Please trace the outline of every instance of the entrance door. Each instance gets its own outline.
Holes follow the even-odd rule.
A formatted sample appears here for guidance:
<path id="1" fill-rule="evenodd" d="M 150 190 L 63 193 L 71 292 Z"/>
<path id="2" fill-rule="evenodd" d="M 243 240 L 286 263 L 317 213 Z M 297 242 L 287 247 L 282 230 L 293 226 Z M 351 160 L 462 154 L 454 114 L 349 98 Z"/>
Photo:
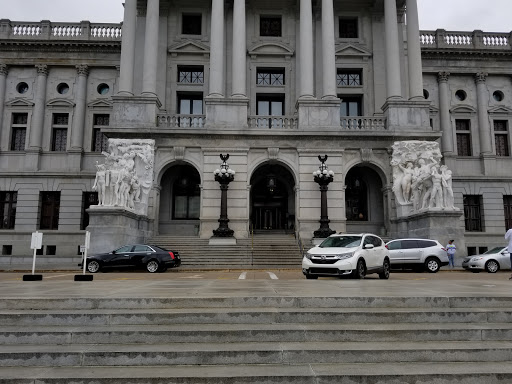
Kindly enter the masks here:
<path id="1" fill-rule="evenodd" d="M 253 221 L 254 229 L 263 230 L 286 229 L 286 211 L 282 205 L 278 202 L 272 205 L 255 205 L 253 211 Z"/>

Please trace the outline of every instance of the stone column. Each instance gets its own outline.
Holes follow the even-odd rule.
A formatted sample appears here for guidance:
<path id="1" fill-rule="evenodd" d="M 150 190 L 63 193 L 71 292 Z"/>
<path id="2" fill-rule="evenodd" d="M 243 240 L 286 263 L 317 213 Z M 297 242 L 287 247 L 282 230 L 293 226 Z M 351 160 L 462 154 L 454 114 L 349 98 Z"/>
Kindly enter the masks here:
<path id="1" fill-rule="evenodd" d="M 322 45 L 323 77 L 322 75 L 323 83 L 323 94 L 322 98 L 337 98 L 335 55 L 334 23 L 333 0 L 322 0 Z"/>
<path id="2" fill-rule="evenodd" d="M 150 0 L 147 5 L 144 54 L 143 71 L 143 76 L 142 95 L 147 96 L 157 96 L 156 91 L 157 71 L 158 61 L 157 63 L 159 36 L 159 4 L 160 0 Z"/>
<path id="3" fill-rule="evenodd" d="M 6 80 L 8 73 L 9 68 L 6 64 L 0 63 L 0 135 L 2 131 L 3 125 L 3 120 L 4 122 L 3 116 L 5 100 L 6 82 Z"/>
<path id="4" fill-rule="evenodd" d="M 488 114 L 487 110 L 488 108 L 488 94 L 486 84 L 487 73 L 480 72 L 475 75 L 475 81 L 477 88 L 478 119 L 479 127 L 480 149 L 480 155 L 488 155 L 492 154 L 491 133 Z"/>
<path id="5" fill-rule="evenodd" d="M 124 95 L 133 96 L 133 82 L 134 70 L 135 48 L 136 26 L 136 8 L 137 0 L 125 0 L 124 16 L 122 32 L 121 63 L 119 89 L 118 93 Z"/>
<path id="6" fill-rule="evenodd" d="M 401 87 L 400 64 L 400 58 L 397 14 L 396 0 L 385 0 L 385 29 L 386 51 L 386 80 L 387 98 L 402 98 Z"/>
<path id="7" fill-rule="evenodd" d="M 300 31 L 299 35 L 300 41 L 300 53 L 299 57 L 300 63 L 300 73 L 299 71 L 300 81 L 299 98 L 314 98 L 313 59 L 314 56 L 313 51 L 313 34 L 312 11 L 312 0 L 300 0 Z"/>
<path id="8" fill-rule="evenodd" d="M 419 25 L 417 0 L 407 0 L 406 4 L 407 20 L 407 36 L 408 58 L 409 84 L 409 95 L 410 99 L 423 98 L 423 86 L 422 71 L 421 50 L 419 32 Z"/>
<path id="9" fill-rule="evenodd" d="M 234 0 L 233 17 L 233 38 L 232 83 L 232 97 L 246 97 L 246 23 L 245 0 Z"/>
<path id="10" fill-rule="evenodd" d="M 224 97 L 224 22 L 224 0 L 212 0 L 211 31 L 210 67 L 210 74 L 209 95 L 216 97 Z"/>
<path id="11" fill-rule="evenodd" d="M 438 72 L 439 96 L 440 124 L 442 133 L 441 148 L 443 156 L 447 154 L 453 154 L 454 150 L 454 145 L 452 128 L 450 116 L 450 99 L 448 82 L 450 74 L 449 72 Z"/>
<path id="12" fill-rule="evenodd" d="M 77 65 L 76 67 L 78 76 L 76 97 L 75 101 L 76 103 L 71 132 L 71 149 L 77 151 L 83 151 L 83 143 L 85 120 L 86 103 L 87 93 L 87 80 L 89 72 L 89 69 L 87 65 Z"/>
<path id="13" fill-rule="evenodd" d="M 44 123 L 44 118 L 46 97 L 48 66 L 44 64 L 42 65 L 36 65 L 37 72 L 35 102 L 32 118 L 29 139 L 29 150 L 35 151 L 39 152 L 42 148 L 42 139 Z"/>

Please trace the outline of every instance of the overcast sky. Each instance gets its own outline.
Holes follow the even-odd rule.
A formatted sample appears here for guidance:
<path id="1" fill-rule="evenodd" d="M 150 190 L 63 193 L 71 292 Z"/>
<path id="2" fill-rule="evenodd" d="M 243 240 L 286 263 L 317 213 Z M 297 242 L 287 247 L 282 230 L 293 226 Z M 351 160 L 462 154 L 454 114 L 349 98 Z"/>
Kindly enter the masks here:
<path id="1" fill-rule="evenodd" d="M 439 28 L 454 31 L 470 31 L 478 29 L 489 32 L 512 32 L 512 0 L 418 0 L 420 24 L 420 28 L 424 30 L 433 30 Z M 88 20 L 94 22 L 108 22 L 117 23 L 123 20 L 123 0 L 0 0 L 0 17 L 18 21 L 38 21 L 42 20 L 75 22 L 83 20 Z"/>

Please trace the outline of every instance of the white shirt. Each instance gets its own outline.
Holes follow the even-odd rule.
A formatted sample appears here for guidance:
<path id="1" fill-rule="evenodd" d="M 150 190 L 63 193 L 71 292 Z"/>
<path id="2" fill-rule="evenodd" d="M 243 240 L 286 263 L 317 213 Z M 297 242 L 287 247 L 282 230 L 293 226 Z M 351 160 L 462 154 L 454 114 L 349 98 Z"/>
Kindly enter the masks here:
<path id="1" fill-rule="evenodd" d="M 512 228 L 508 230 L 505 235 L 505 239 L 508 240 L 508 244 L 507 248 L 510 254 L 511 252 L 512 254 Z"/>

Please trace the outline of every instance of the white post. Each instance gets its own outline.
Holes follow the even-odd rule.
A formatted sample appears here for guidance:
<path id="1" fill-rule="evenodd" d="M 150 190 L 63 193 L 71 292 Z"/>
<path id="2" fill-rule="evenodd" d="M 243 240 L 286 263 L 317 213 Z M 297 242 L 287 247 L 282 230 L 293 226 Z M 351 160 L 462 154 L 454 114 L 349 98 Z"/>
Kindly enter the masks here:
<path id="1" fill-rule="evenodd" d="M 224 0 L 212 0 L 211 29 L 210 69 L 210 73 L 209 96 L 223 97 L 224 93 L 224 31 Z"/>
<path id="2" fill-rule="evenodd" d="M 43 234 L 37 231 L 33 233 L 32 234 L 31 243 L 31 247 L 34 251 L 33 256 L 32 275 L 34 275 L 35 271 L 36 255 L 37 249 L 41 249 L 42 245 L 42 240 Z"/>
<path id="3" fill-rule="evenodd" d="M 83 259 L 83 274 L 85 275 L 87 260 L 87 256 L 88 250 L 90 246 L 90 232 L 88 231 L 86 231 L 85 237 L 85 241 Z"/>
<path id="4" fill-rule="evenodd" d="M 336 85 L 336 76 L 335 53 L 334 24 L 334 19 L 333 0 L 322 0 L 322 50 L 323 72 L 323 94 L 322 98 L 337 98 Z"/>
<path id="5" fill-rule="evenodd" d="M 409 95 L 410 99 L 423 98 L 423 86 L 422 71 L 421 50 L 419 32 L 419 24 L 417 0 L 407 0 L 406 4 L 407 28 L 408 65 L 409 75 Z"/>
<path id="6" fill-rule="evenodd" d="M 232 97 L 246 97 L 246 25 L 245 0 L 234 0 L 233 17 L 233 38 L 232 83 Z"/>
<path id="7" fill-rule="evenodd" d="M 122 29 L 121 64 L 120 69 L 119 94 L 133 95 L 133 81 L 134 69 L 135 49 L 136 27 L 136 8 L 137 0 L 125 0 L 124 19 Z"/>
<path id="8" fill-rule="evenodd" d="M 313 56 L 313 35 L 312 12 L 312 0 L 300 0 L 300 29 L 299 33 L 300 43 L 300 56 L 299 54 L 300 62 L 300 81 L 299 79 L 300 87 L 299 98 L 314 98 L 314 93 L 313 70 L 314 65 Z"/>
<path id="9" fill-rule="evenodd" d="M 159 0 L 150 0 L 147 4 L 145 39 L 144 55 L 143 74 L 143 81 L 142 94 L 146 96 L 156 96 L 157 67 L 158 63 L 157 61 L 159 37 Z"/>
<path id="10" fill-rule="evenodd" d="M 387 98 L 402 98 L 401 87 L 400 64 L 399 47 L 398 22 L 397 15 L 396 0 L 385 0 L 385 29 L 386 51 L 386 78 Z"/>

